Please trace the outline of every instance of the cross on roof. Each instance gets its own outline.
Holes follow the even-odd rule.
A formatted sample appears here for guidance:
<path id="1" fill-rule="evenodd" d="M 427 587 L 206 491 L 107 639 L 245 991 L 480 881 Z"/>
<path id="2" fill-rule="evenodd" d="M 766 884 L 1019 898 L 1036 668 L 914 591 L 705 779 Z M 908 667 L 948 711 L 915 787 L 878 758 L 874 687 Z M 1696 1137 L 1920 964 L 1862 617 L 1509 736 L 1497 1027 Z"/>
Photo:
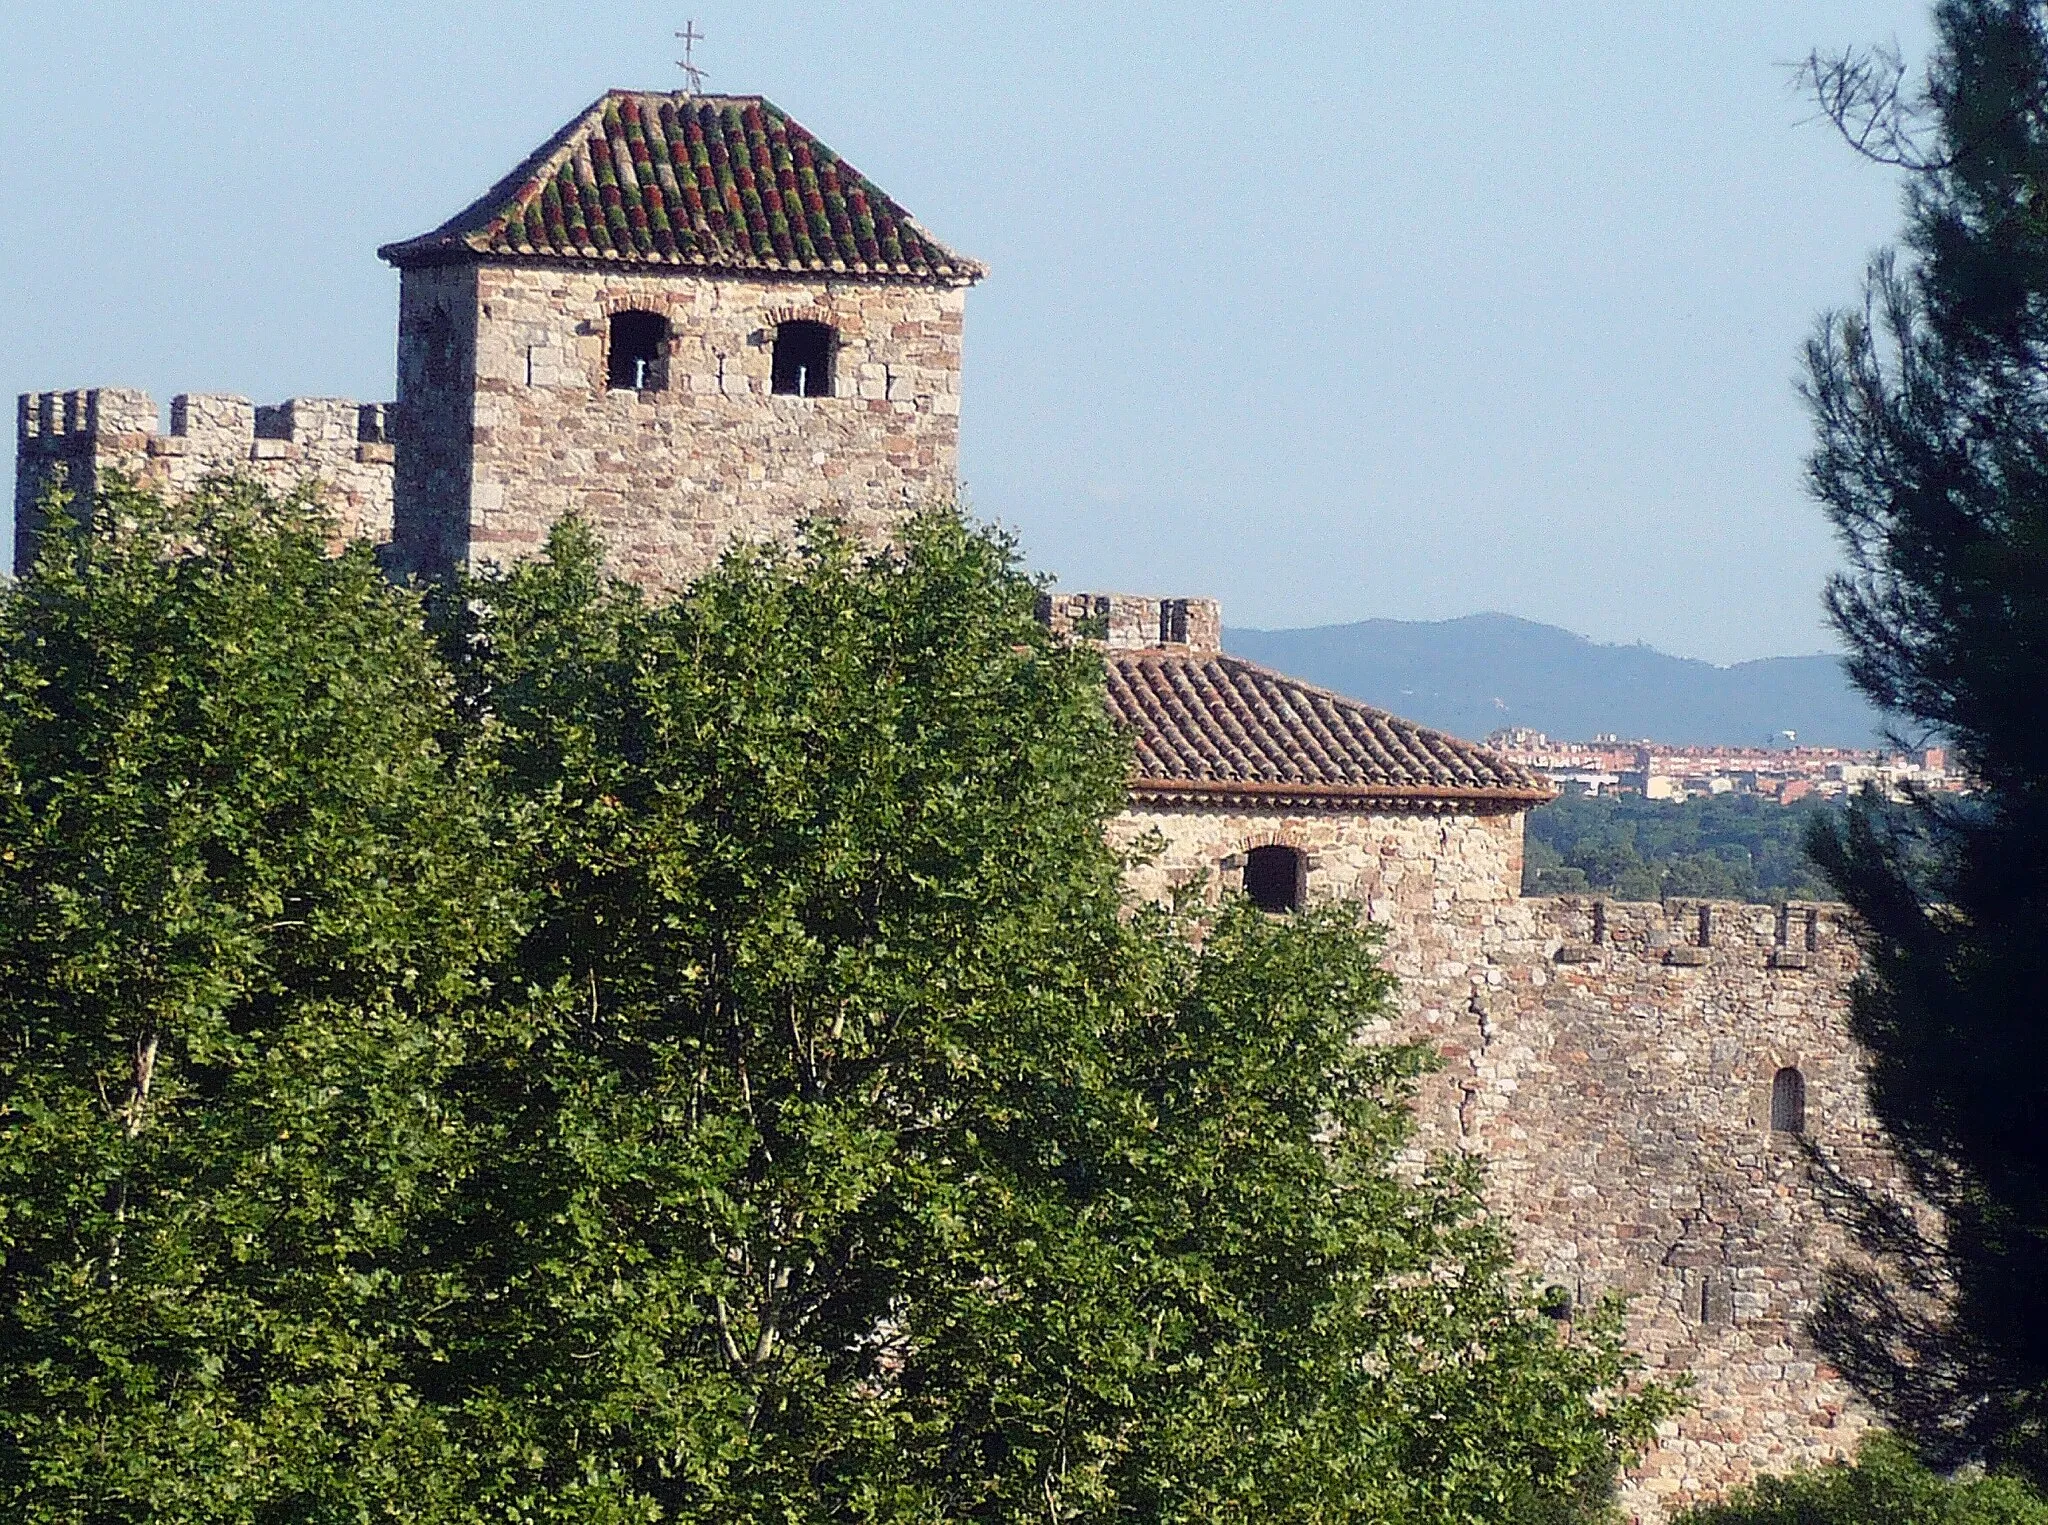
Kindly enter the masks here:
<path id="1" fill-rule="evenodd" d="M 708 77 L 707 72 L 696 66 L 693 59 L 693 43 L 704 39 L 704 34 L 695 29 L 694 18 L 689 18 L 684 29 L 673 34 L 684 44 L 684 57 L 676 62 L 684 75 L 688 94 L 700 93 L 704 79 Z"/>

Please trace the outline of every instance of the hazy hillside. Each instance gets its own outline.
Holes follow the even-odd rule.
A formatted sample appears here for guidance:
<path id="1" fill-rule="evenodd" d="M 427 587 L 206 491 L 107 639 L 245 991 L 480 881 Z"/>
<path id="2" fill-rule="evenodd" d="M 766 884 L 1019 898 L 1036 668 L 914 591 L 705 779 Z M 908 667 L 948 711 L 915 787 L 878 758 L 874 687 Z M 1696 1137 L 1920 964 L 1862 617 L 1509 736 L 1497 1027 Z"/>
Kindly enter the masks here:
<path id="1" fill-rule="evenodd" d="M 1294 630 L 1229 629 L 1224 639 L 1227 650 L 1427 724 L 1476 740 L 1504 725 L 1529 726 L 1560 738 L 1583 739 L 1605 732 L 1678 744 L 1755 744 L 1791 728 L 1803 744 L 1873 746 L 1880 720 L 1850 685 L 1837 659 L 1825 655 L 1773 658 L 1722 667 L 1637 646 L 1604 646 L 1563 629 L 1500 614 L 1483 614 L 1439 622 L 1376 621 Z"/>

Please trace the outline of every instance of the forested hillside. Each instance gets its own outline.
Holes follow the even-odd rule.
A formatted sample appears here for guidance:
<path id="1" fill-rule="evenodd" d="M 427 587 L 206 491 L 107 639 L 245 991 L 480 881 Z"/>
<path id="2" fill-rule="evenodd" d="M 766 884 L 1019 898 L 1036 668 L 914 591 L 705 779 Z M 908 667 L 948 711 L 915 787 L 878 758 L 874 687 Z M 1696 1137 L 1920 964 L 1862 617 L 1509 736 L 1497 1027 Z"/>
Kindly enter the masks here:
<path id="1" fill-rule="evenodd" d="M 1671 804 L 1630 795 L 1566 795 L 1528 816 L 1523 889 L 1532 894 L 1604 893 L 1624 900 L 1653 900 L 1671 896 L 1767 901 L 1834 898 L 1803 850 L 1806 830 L 1815 813 L 1837 808 L 1824 802 L 1783 806 L 1752 796 L 1726 795 Z"/>

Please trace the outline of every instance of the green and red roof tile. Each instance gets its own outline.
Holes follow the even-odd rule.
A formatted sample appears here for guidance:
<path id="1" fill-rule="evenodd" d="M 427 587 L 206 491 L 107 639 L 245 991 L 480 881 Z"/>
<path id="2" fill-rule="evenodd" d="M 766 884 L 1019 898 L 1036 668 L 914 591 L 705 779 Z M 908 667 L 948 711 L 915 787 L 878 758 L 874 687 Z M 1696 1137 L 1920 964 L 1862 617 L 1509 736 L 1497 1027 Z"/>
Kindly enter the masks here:
<path id="1" fill-rule="evenodd" d="M 487 257 L 613 261 L 743 271 L 827 272 L 945 284 L 978 281 L 985 269 L 933 240 L 904 209 L 781 110 L 760 97 L 611 91 L 573 121 L 470 207 L 427 235 L 383 247 L 379 255 L 400 266 Z"/>

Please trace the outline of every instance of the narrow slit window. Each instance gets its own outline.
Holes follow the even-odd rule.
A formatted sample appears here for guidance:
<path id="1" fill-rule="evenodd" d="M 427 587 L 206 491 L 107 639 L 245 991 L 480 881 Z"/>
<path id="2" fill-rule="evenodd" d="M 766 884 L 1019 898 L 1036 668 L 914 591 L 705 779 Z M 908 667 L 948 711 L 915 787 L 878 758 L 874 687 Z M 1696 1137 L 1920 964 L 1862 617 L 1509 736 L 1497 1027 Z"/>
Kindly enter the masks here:
<path id="1" fill-rule="evenodd" d="M 1803 1076 L 1797 1068 L 1787 1067 L 1778 1070 L 1773 1080 L 1771 1102 L 1771 1128 L 1776 1133 L 1802 1134 L 1806 1126 L 1806 1088 Z"/>
<path id="2" fill-rule="evenodd" d="M 778 324 L 775 335 L 772 364 L 772 389 L 775 394 L 805 397 L 830 397 L 834 391 L 833 371 L 836 334 L 830 325 L 813 321 L 793 320 Z"/>
<path id="3" fill-rule="evenodd" d="M 1262 911 L 1281 913 L 1298 910 L 1305 899 L 1306 877 L 1306 855 L 1295 849 L 1278 845 L 1253 848 L 1247 855 L 1244 871 L 1244 888 L 1246 893 Z"/>
<path id="4" fill-rule="evenodd" d="M 668 323 L 661 314 L 646 311 L 628 310 L 612 314 L 609 321 L 608 352 L 608 386 L 614 390 L 659 390 L 665 386 L 665 353 L 668 336 Z"/>

